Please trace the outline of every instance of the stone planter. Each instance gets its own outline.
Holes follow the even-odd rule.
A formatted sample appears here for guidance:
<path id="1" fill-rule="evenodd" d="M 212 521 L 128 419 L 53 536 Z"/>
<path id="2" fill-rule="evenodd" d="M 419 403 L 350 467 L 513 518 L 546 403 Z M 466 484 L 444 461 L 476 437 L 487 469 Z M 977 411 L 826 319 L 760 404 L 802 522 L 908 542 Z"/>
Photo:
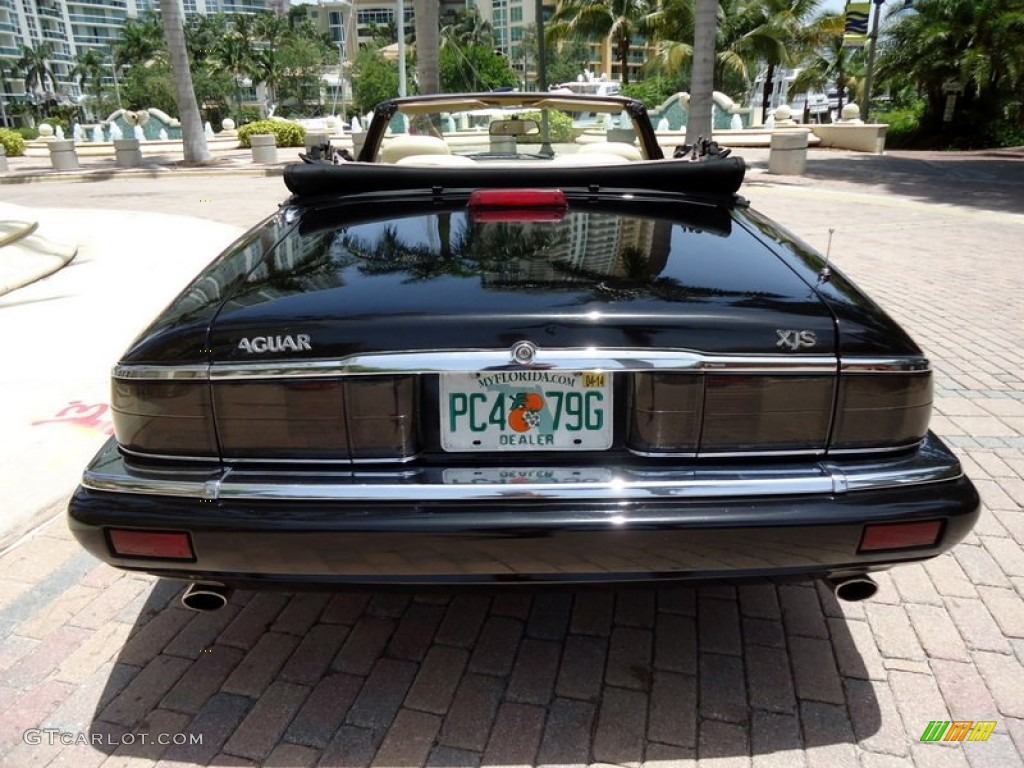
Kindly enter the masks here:
<path id="1" fill-rule="evenodd" d="M 142 164 L 142 154 L 139 140 L 133 138 L 127 139 L 114 140 L 115 156 L 115 166 L 122 168 L 127 168 L 136 167 Z"/>
<path id="2" fill-rule="evenodd" d="M 353 151 L 352 153 L 353 157 L 358 157 L 362 149 L 365 142 L 365 132 L 361 131 L 352 131 L 350 135 L 353 145 Z"/>
<path id="3" fill-rule="evenodd" d="M 773 132 L 771 138 L 769 157 L 769 173 L 781 175 L 803 175 L 805 171 L 807 154 L 809 131 L 802 128 L 796 129 L 786 129 Z"/>
<path id="4" fill-rule="evenodd" d="M 329 134 L 326 132 L 316 131 L 318 132 L 307 132 L 305 138 L 305 151 L 308 152 L 312 147 L 321 145 L 329 142 Z"/>
<path id="5" fill-rule="evenodd" d="M 887 124 L 878 124 L 848 123 L 840 122 L 828 125 L 813 126 L 813 131 L 821 140 L 821 146 L 833 147 L 877 154 L 883 154 L 887 129 Z"/>
<path id="6" fill-rule="evenodd" d="M 276 137 L 272 134 L 252 134 L 250 138 L 253 162 L 260 164 L 272 164 L 277 163 L 277 156 Z"/>
<path id="7" fill-rule="evenodd" d="M 636 140 L 636 135 L 634 129 L 630 128 L 611 128 L 606 130 L 606 140 L 609 142 L 618 142 L 630 144 L 634 144 Z"/>
<path id="8" fill-rule="evenodd" d="M 55 139 L 47 143 L 50 153 L 51 166 L 56 170 L 61 171 L 72 171 L 80 168 L 74 142 L 73 140 L 59 140 Z"/>
<path id="9" fill-rule="evenodd" d="M 5 148 L 0 144 L 0 173 L 4 173 L 9 171 L 8 160 L 7 162 L 6 152 Z"/>
<path id="10" fill-rule="evenodd" d="M 515 154 L 517 151 L 517 141 L 515 136 L 497 135 L 491 135 L 489 141 L 489 148 L 491 153 L 510 154 Z"/>

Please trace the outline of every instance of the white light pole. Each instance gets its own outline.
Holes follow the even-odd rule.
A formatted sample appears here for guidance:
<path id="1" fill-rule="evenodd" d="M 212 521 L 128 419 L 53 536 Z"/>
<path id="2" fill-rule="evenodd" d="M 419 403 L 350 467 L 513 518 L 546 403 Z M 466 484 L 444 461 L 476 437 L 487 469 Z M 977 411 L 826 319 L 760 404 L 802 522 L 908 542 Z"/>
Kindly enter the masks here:
<path id="1" fill-rule="evenodd" d="M 398 17 L 398 37 L 397 41 L 398 49 L 399 83 L 399 96 L 403 97 L 407 95 L 406 57 L 405 34 L 405 5 L 404 0 L 397 0 L 397 8 L 396 12 Z"/>

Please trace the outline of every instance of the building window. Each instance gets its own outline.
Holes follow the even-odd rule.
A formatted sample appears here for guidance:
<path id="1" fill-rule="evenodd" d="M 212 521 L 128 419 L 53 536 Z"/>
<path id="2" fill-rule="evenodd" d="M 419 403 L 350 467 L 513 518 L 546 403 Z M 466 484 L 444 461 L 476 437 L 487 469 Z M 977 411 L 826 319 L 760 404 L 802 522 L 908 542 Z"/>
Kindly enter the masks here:
<path id="1" fill-rule="evenodd" d="M 510 10 L 510 18 L 512 22 L 521 22 L 523 19 L 523 11 L 522 7 L 517 7 L 513 6 Z"/>
<path id="2" fill-rule="evenodd" d="M 368 10 L 358 10 L 357 17 L 358 24 L 362 26 L 375 25 L 381 26 L 390 24 L 395 21 L 393 10 L 379 9 L 372 9 Z"/>

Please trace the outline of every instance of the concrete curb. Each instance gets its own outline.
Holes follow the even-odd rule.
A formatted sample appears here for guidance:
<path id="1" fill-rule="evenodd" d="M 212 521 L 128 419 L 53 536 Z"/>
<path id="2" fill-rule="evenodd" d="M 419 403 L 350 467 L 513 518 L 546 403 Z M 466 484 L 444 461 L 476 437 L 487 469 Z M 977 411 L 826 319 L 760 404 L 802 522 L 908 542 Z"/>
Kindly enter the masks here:
<path id="1" fill-rule="evenodd" d="M 79 247 L 52 240 L 39 232 L 38 223 L 29 210 L 15 205 L 3 204 L 0 208 L 0 219 L 5 221 L 24 222 L 20 232 L 14 233 L 0 242 L 0 297 L 51 274 L 66 266 L 76 255 Z"/>
<path id="2" fill-rule="evenodd" d="M 182 169 L 154 166 L 126 169 L 108 167 L 93 169 L 85 168 L 75 171 L 58 172 L 54 171 L 15 173 L 0 176 L 0 185 L 77 181 L 82 182 L 101 181 L 119 178 L 184 178 L 221 175 L 248 177 L 281 176 L 284 170 L 284 164 L 276 166 L 203 167 Z"/>

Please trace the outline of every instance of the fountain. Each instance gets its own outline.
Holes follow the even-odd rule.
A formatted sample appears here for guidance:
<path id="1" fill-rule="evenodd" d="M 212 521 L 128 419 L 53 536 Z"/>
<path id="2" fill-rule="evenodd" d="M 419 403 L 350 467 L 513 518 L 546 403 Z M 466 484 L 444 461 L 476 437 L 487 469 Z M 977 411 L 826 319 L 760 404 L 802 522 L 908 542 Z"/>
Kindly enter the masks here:
<path id="1" fill-rule="evenodd" d="M 109 137 L 110 141 L 115 141 L 120 140 L 124 138 L 123 132 L 116 122 L 111 122 L 109 130 Z"/>
<path id="2" fill-rule="evenodd" d="M 65 140 L 65 136 L 62 128 L 60 125 L 56 125 L 54 134 L 57 141 L 61 141 Z"/>
<path id="3" fill-rule="evenodd" d="M 73 124 L 72 134 L 73 138 L 76 143 L 81 143 L 84 139 L 84 132 L 81 125 L 77 122 Z"/>
<path id="4" fill-rule="evenodd" d="M 731 117 L 730 122 L 730 128 L 733 130 L 742 130 L 744 126 L 742 118 L 739 114 L 734 113 Z"/>
<path id="5" fill-rule="evenodd" d="M 91 138 L 92 142 L 97 143 L 101 143 L 105 141 L 105 139 L 102 127 L 98 124 L 93 126 L 91 133 Z"/>
<path id="6" fill-rule="evenodd" d="M 134 138 L 140 142 L 145 142 L 146 139 L 143 127 L 137 124 L 133 128 L 133 134 Z"/>
<path id="7" fill-rule="evenodd" d="M 362 127 L 359 120 L 358 116 L 353 116 L 350 126 L 350 131 L 354 133 L 362 131 Z"/>
<path id="8" fill-rule="evenodd" d="M 214 138 L 214 132 L 210 121 L 206 121 L 204 125 L 204 134 L 207 139 Z"/>
<path id="9" fill-rule="evenodd" d="M 664 132 L 670 130 L 670 125 L 669 121 L 667 117 L 663 117 L 659 119 L 657 126 L 657 131 Z"/>
<path id="10" fill-rule="evenodd" d="M 168 141 L 169 137 L 166 128 L 161 128 L 158 135 L 160 141 Z"/>
<path id="11" fill-rule="evenodd" d="M 614 120 L 610 113 L 605 115 L 603 122 L 603 127 L 605 131 L 613 130 L 614 126 Z"/>

